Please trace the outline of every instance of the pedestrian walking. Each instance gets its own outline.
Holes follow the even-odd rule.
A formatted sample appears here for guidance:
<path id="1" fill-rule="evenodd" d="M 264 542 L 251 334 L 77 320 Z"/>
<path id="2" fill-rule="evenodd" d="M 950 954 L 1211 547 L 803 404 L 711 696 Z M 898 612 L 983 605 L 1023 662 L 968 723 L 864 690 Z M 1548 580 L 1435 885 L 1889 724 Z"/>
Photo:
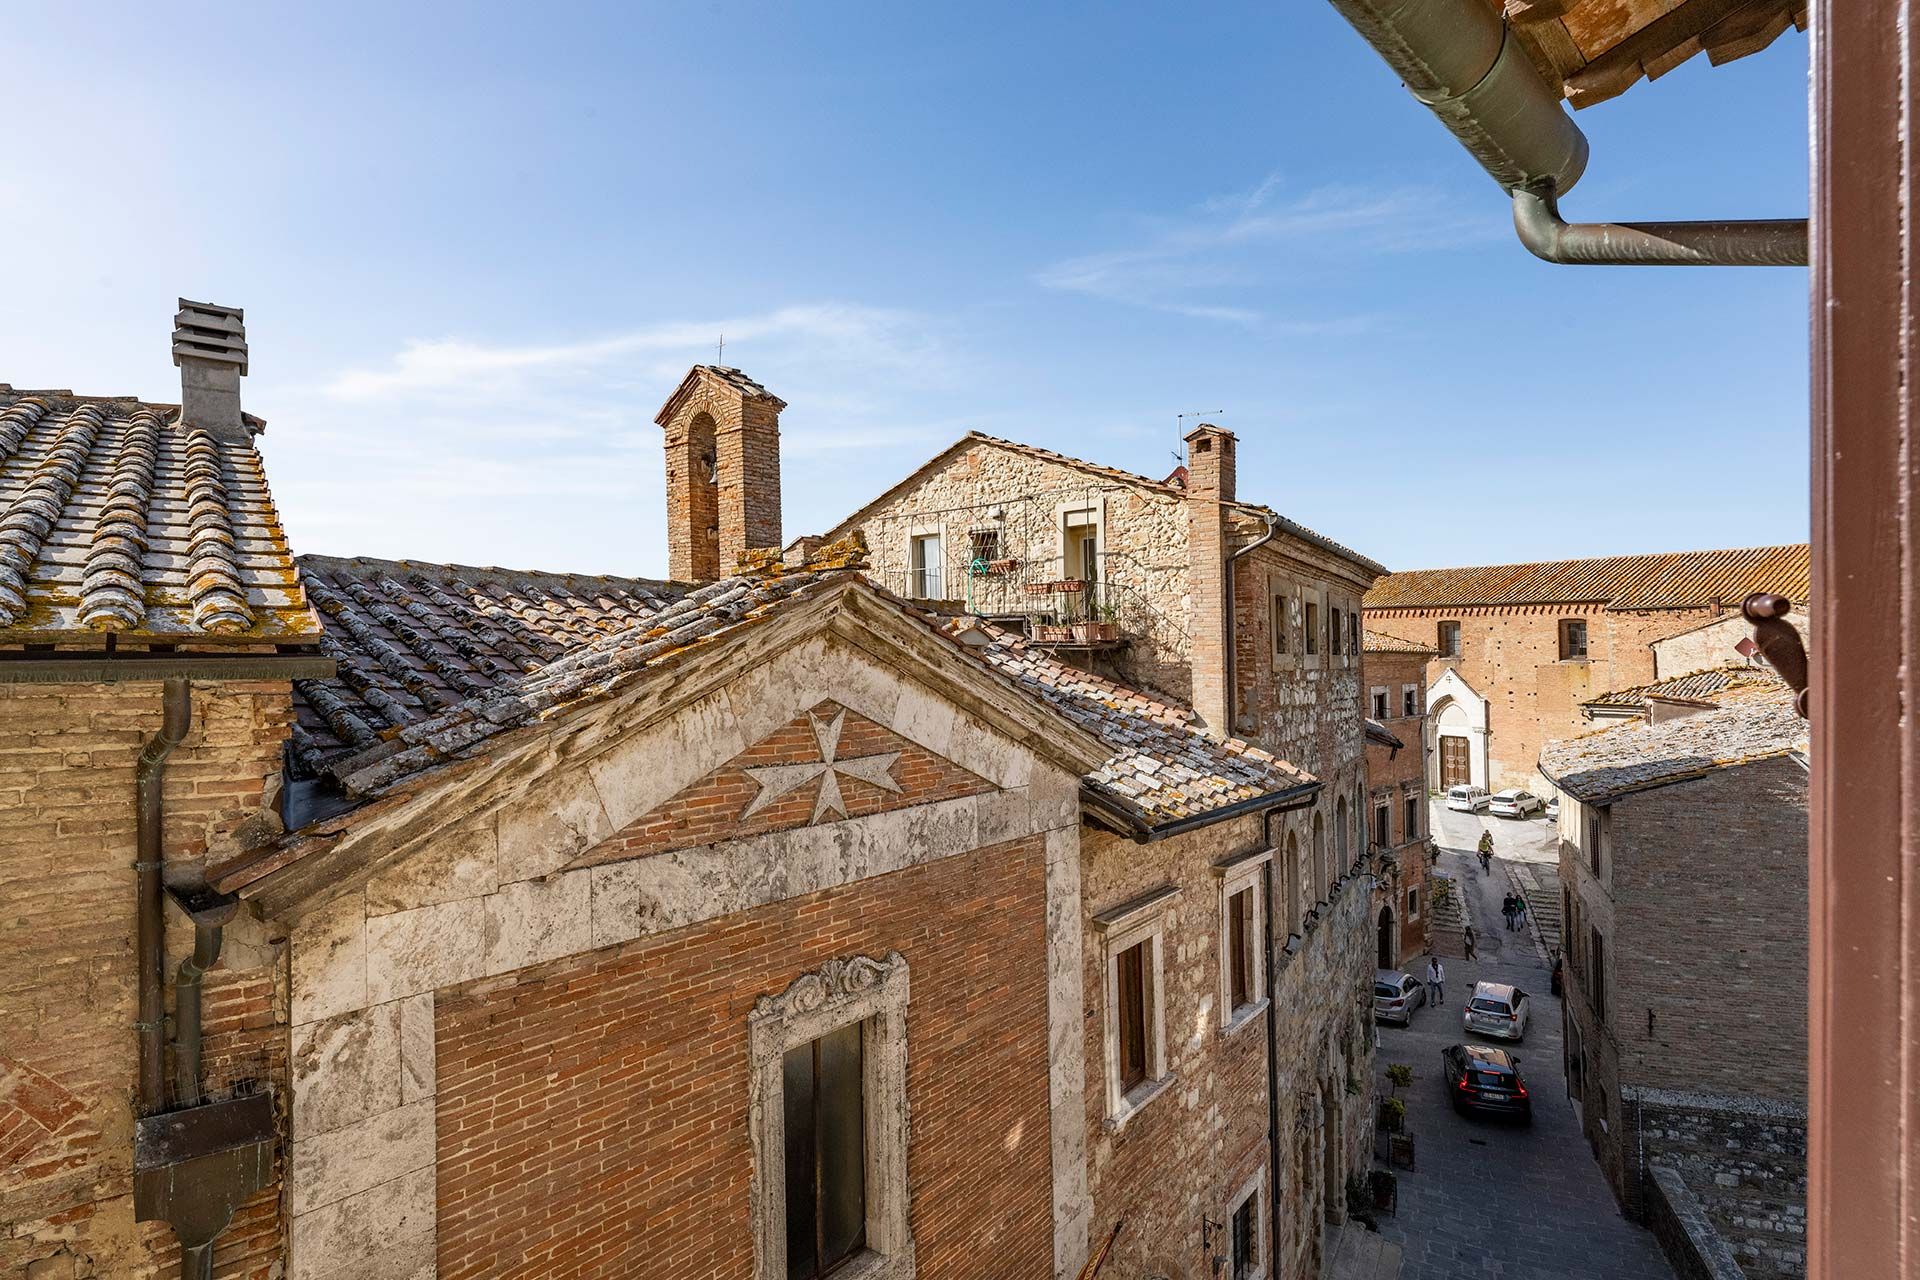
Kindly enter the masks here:
<path id="1" fill-rule="evenodd" d="M 1490 873 L 1490 862 L 1493 849 L 1493 839 L 1490 832 L 1484 830 L 1477 845 L 1478 857 L 1483 874 Z"/>
<path id="2" fill-rule="evenodd" d="M 1430 953 L 1428 957 L 1427 972 L 1427 980 L 1431 1001 L 1437 1005 L 1444 1005 L 1444 986 L 1445 974 L 1444 967 L 1438 958 Z"/>
<path id="3" fill-rule="evenodd" d="M 1526 923 L 1529 909 L 1529 905 L 1523 894 L 1516 894 L 1514 898 L 1516 927 L 1524 927 Z"/>
<path id="4" fill-rule="evenodd" d="M 1464 926 L 1463 939 L 1466 959 L 1477 959 L 1475 934 L 1472 925 L 1469 923 Z"/>
<path id="5" fill-rule="evenodd" d="M 1507 931 L 1513 931 L 1515 927 L 1515 919 L 1514 896 L 1510 892 L 1503 897 L 1502 911 Z"/>

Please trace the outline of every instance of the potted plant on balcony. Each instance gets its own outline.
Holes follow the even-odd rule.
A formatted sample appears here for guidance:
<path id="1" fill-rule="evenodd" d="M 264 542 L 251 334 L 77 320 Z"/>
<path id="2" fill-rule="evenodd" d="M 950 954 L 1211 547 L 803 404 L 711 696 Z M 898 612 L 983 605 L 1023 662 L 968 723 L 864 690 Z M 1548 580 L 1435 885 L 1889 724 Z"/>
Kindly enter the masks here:
<path id="1" fill-rule="evenodd" d="M 1121 638 L 1116 609 L 1110 604 L 1101 604 L 1097 610 L 1097 616 L 1075 623 L 1076 638 L 1085 643 L 1098 643 L 1115 641 Z"/>
<path id="2" fill-rule="evenodd" d="M 1074 628 L 1072 624 L 1060 623 L 1036 623 L 1033 629 L 1035 640 L 1040 643 L 1068 643 L 1074 639 Z"/>

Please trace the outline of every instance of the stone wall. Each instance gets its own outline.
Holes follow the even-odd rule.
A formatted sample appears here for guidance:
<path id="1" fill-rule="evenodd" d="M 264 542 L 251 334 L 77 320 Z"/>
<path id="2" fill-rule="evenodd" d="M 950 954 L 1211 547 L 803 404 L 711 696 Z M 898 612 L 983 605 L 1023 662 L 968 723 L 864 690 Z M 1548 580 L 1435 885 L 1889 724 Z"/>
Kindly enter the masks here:
<path id="1" fill-rule="evenodd" d="M 1748 1280 L 1789 1280 L 1806 1274 L 1806 1114 L 1804 1106 L 1761 1099 L 1628 1087 L 1622 1100 L 1623 1129 L 1634 1136 L 1627 1182 L 1627 1207 L 1657 1227 L 1663 1214 L 1671 1213 L 1686 1224 L 1689 1198 Z M 1685 1196 L 1675 1195 L 1654 1176 L 1663 1170 L 1684 1187 Z M 1695 1245 L 1710 1273 L 1716 1250 Z M 1663 1246 L 1674 1256 L 1667 1232 L 1662 1232 Z M 1703 1235 L 1697 1219 L 1690 1235 Z"/>
<path id="2" fill-rule="evenodd" d="M 161 724 L 160 684 L 100 686 L 0 684 L 0 894 L 6 902 L 7 945 L 0 951 L 0 1276 L 63 1280 L 73 1277 L 147 1277 L 177 1273 L 177 1247 L 165 1223 L 133 1221 L 131 1164 L 136 1041 L 134 765 L 143 743 Z M 190 864 L 245 824 L 259 824 L 292 717 L 286 684 L 196 685 L 191 731 L 169 762 L 164 792 L 166 860 Z M 253 921 L 235 923 L 223 962 L 204 984 L 205 1079 L 213 1096 L 271 1086 L 285 1098 L 286 1028 L 283 958 Z M 217 1277 L 267 1275 L 279 1263 L 283 1237 L 277 1185 L 244 1204 L 216 1249 Z M 191 945 L 191 926 L 169 905 L 166 981 Z"/>
<path id="3" fill-rule="evenodd" d="M 1720 612 L 1709 608 L 1643 611 L 1613 611 L 1596 604 L 1496 607 L 1367 610 L 1367 626 L 1376 631 L 1428 645 L 1436 644 L 1440 621 L 1460 622 L 1461 656 L 1436 658 L 1429 668 L 1429 684 L 1452 668 L 1487 701 L 1488 788 L 1524 787 L 1552 793 L 1536 768 L 1543 743 L 1568 737 L 1591 728 L 1581 719 L 1580 702 L 1608 691 L 1651 682 L 1655 678 L 1652 642 L 1710 621 Z M 1588 630 L 1588 656 L 1584 661 L 1560 659 L 1560 623 L 1567 619 L 1584 619 Z"/>
<path id="4" fill-rule="evenodd" d="M 983 614 L 1022 612 L 1035 604 L 1020 584 L 1063 574 L 1063 512 L 1089 508 L 1098 513 L 1100 559 L 1123 633 L 1132 640 L 1122 669 L 1127 682 L 1190 699 L 1190 616 L 1187 502 L 1178 494 L 1125 483 L 1015 449 L 975 440 L 944 456 L 940 465 L 913 477 L 874 508 L 829 536 L 859 528 L 868 538 L 870 576 L 892 591 L 913 596 L 921 588 L 909 582 L 911 536 L 941 533 L 945 554 L 942 593 Z M 971 577 L 968 573 L 970 535 L 977 530 L 997 533 L 1002 556 L 1019 561 L 1017 568 L 1006 576 Z"/>

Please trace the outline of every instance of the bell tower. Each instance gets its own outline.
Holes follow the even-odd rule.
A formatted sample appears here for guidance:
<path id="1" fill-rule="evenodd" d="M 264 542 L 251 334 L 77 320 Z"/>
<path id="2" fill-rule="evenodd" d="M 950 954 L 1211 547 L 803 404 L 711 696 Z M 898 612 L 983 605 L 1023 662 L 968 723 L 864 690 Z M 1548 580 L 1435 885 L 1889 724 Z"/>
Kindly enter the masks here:
<path id="1" fill-rule="evenodd" d="M 663 429 L 666 459 L 669 572 L 675 581 L 706 582 L 734 573 L 742 552 L 781 547 L 779 414 L 786 404 L 738 369 L 716 365 L 694 365 L 655 418 Z"/>

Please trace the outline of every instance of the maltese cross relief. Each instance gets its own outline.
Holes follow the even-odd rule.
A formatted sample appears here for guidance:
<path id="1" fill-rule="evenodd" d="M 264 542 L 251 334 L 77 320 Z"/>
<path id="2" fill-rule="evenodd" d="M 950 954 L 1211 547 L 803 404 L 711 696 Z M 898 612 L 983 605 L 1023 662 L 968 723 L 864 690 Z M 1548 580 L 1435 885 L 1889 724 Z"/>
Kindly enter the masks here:
<path id="1" fill-rule="evenodd" d="M 891 774 L 901 754 L 897 751 L 842 759 L 839 746 L 846 713 L 842 708 L 827 722 L 812 714 L 808 716 L 821 757 L 816 761 L 746 768 L 745 773 L 761 788 L 741 817 L 750 818 L 771 803 L 798 789 L 819 782 L 809 823 L 816 824 L 829 812 L 848 816 L 839 781 L 842 776 L 856 779 L 897 795 L 902 790 Z"/>

